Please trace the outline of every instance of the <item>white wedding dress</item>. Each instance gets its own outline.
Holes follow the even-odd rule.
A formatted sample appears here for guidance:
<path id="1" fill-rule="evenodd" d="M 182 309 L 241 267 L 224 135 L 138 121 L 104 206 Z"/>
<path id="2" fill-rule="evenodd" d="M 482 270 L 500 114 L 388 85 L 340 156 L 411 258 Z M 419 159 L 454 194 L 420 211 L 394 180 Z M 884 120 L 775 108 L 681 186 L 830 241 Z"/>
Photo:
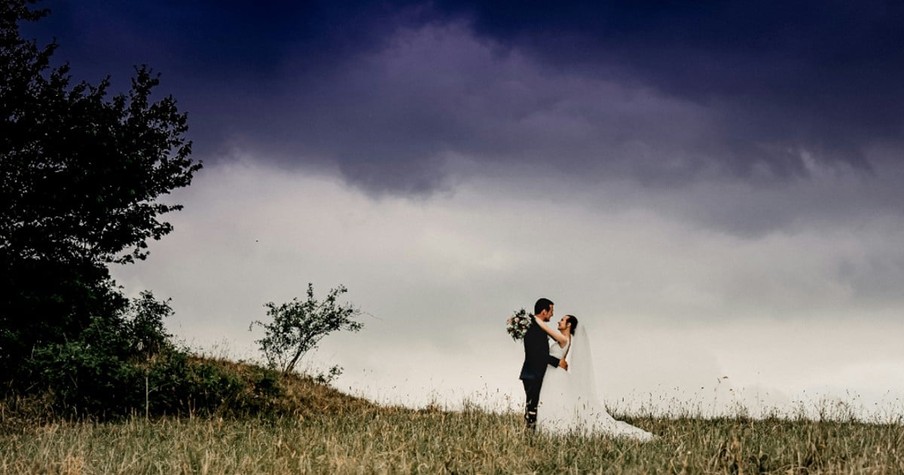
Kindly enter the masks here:
<path id="1" fill-rule="evenodd" d="M 615 420 L 606 410 L 602 400 L 596 390 L 595 377 L 592 366 L 592 356 L 588 338 L 583 326 L 579 326 L 567 348 L 562 348 L 554 341 L 551 347 L 550 354 L 560 359 L 567 356 L 569 371 L 558 368 L 548 368 L 544 378 L 538 404 L 537 429 L 542 432 L 553 434 L 566 434 L 599 435 L 630 438 L 640 441 L 648 441 L 654 438 L 653 434 L 622 421 Z"/>

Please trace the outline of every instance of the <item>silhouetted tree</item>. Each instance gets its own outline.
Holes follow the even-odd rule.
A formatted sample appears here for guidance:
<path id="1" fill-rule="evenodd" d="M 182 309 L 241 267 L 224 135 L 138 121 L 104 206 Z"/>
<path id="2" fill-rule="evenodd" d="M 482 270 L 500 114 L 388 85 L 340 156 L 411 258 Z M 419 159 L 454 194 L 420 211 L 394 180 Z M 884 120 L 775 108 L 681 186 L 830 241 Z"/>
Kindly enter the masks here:
<path id="1" fill-rule="evenodd" d="M 128 304 L 111 278 L 106 265 L 146 258 L 148 239 L 159 239 L 173 229 L 171 225 L 158 219 L 162 214 L 181 209 L 180 205 L 160 203 L 159 198 L 174 189 L 187 186 L 201 165 L 190 160 L 191 143 L 184 137 L 187 130 L 186 114 L 179 112 L 172 96 L 153 101 L 152 94 L 160 79 L 145 66 L 137 68 L 128 93 L 108 97 L 109 77 L 95 85 L 72 81 L 68 64 L 52 67 L 50 61 L 57 44 L 39 46 L 36 41 L 21 38 L 20 22 L 38 20 L 48 12 L 29 8 L 35 0 L 6 0 L 0 7 L 0 376 L 12 377 L 20 364 L 40 346 L 73 340 L 97 318 L 117 318 Z"/>
<path id="2" fill-rule="evenodd" d="M 357 332 L 363 328 L 363 324 L 354 320 L 362 312 L 349 303 L 342 304 L 337 302 L 339 296 L 348 290 L 342 285 L 335 289 L 331 289 L 324 301 L 318 301 L 314 296 L 313 286 L 309 283 L 307 291 L 307 298 L 304 302 L 294 298 L 290 302 L 277 305 L 271 301 L 266 304 L 267 314 L 272 320 L 266 323 L 255 321 L 251 324 L 252 329 L 257 324 L 265 329 L 265 337 L 256 341 L 271 367 L 290 373 L 304 354 L 316 347 L 321 339 L 332 332 L 343 330 Z M 331 369 L 331 377 L 336 375 L 342 370 L 335 366 Z"/>

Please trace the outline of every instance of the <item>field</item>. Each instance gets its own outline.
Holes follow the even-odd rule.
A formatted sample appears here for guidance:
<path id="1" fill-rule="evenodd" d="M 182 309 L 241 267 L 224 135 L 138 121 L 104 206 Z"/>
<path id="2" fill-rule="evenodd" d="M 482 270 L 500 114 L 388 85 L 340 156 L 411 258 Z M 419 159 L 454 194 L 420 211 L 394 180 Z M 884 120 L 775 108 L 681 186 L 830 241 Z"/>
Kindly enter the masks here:
<path id="1" fill-rule="evenodd" d="M 432 409 L 419 411 L 363 405 L 329 406 L 318 412 L 269 418 L 194 418 L 146 420 L 139 417 L 117 422 L 50 422 L 34 425 L 7 425 L 0 434 L 0 473 L 44 473 L 75 474 L 134 473 L 594 473 L 904 473 L 904 427 L 900 423 L 869 424 L 852 421 L 768 419 L 635 418 L 629 421 L 660 436 L 657 441 L 645 444 L 601 438 L 553 437 L 525 434 L 517 414 L 490 414 L 475 409 L 453 412 Z"/>

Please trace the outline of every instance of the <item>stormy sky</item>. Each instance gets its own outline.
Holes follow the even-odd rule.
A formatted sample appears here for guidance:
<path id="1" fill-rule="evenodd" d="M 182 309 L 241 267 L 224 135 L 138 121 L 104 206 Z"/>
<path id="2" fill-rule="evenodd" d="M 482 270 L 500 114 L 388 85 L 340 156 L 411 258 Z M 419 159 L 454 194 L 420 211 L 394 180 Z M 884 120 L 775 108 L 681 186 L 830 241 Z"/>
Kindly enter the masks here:
<path id="1" fill-rule="evenodd" d="M 370 397 L 416 405 L 435 399 L 454 404 L 467 396 L 501 406 L 521 403 L 517 378 L 522 350 L 502 330 L 506 315 L 544 295 L 556 301 L 557 314 L 575 313 L 594 332 L 596 367 L 608 404 L 624 408 L 732 405 L 789 407 L 823 399 L 842 399 L 872 411 L 899 404 L 904 392 L 904 248 L 900 245 L 904 231 L 904 5 L 897 2 L 471 2 L 465 1 L 403 2 L 118 2 L 46 0 L 52 16 L 26 29 L 27 35 L 60 43 L 54 59 L 71 63 L 75 78 L 95 82 L 109 74 L 118 89 L 126 88 L 133 66 L 146 63 L 163 76 L 160 91 L 174 95 L 188 115 L 196 158 L 206 164 L 191 187 L 172 195 L 186 210 L 169 217 L 176 231 L 152 247 L 149 261 L 113 271 L 131 294 L 146 288 L 173 300 L 172 332 L 199 348 L 245 358 L 256 358 L 249 322 L 264 317 L 263 303 L 302 296 L 309 281 L 319 293 L 345 283 L 349 299 L 366 311 L 362 333 L 329 337 L 307 362 L 314 370 L 338 363 L 347 369 L 335 385 Z"/>

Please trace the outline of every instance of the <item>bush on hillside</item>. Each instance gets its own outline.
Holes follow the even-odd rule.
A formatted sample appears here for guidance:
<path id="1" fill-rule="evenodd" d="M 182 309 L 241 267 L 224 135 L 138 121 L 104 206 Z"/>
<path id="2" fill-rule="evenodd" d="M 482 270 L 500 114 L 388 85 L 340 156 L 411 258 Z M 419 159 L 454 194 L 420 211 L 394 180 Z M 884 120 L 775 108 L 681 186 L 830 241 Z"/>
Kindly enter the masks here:
<path id="1" fill-rule="evenodd" d="M 95 317 L 77 340 L 39 346 L 27 363 L 28 384 L 8 393 L 6 398 L 27 397 L 40 402 L 46 414 L 67 417 L 109 418 L 137 414 L 156 416 L 164 415 L 259 414 L 277 410 L 282 393 L 278 372 L 263 368 L 248 366 L 241 371 L 222 363 L 193 356 L 188 350 L 174 345 L 162 322 L 173 313 L 168 302 L 156 300 L 150 292 L 145 292 L 126 307 L 124 314 L 107 317 Z"/>

